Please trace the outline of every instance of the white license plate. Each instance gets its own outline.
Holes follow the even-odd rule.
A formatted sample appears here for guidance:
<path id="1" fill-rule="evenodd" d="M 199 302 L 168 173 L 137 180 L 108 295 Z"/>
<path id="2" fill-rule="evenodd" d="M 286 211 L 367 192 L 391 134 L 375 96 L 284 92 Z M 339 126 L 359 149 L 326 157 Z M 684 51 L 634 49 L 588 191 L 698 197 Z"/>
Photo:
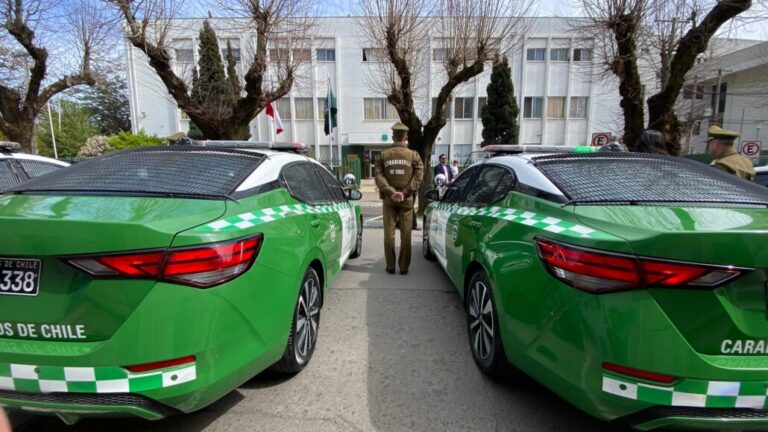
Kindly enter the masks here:
<path id="1" fill-rule="evenodd" d="M 28 259 L 6 258 L 0 257 L 0 294 L 13 295 L 36 296 L 38 293 L 39 281 L 42 265 L 41 260 L 33 259 Z"/>

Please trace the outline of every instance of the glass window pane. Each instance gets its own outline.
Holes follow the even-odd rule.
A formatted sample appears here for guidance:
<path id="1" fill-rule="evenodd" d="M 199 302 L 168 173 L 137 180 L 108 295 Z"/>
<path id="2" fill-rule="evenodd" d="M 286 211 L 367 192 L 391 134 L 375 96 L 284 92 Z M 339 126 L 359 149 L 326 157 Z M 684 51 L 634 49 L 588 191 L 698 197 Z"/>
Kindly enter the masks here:
<path id="1" fill-rule="evenodd" d="M 290 165 L 283 169 L 282 175 L 293 197 L 308 204 L 317 204 L 328 203 L 332 201 L 331 196 L 323 183 L 317 181 L 317 174 L 311 163 L 301 163 Z"/>
<path id="2" fill-rule="evenodd" d="M 295 119 L 300 120 L 313 120 L 313 98 L 294 98 Z"/>
<path id="3" fill-rule="evenodd" d="M 564 118 L 564 111 L 565 97 L 549 97 L 547 103 L 547 118 Z"/>
<path id="4" fill-rule="evenodd" d="M 343 202 L 347 200 L 347 198 L 343 188 L 339 182 L 328 170 L 324 168 L 319 166 L 315 166 L 316 169 L 328 188 L 333 199 L 338 202 Z"/>
<path id="5" fill-rule="evenodd" d="M 0 160 L 0 191 L 15 186 L 18 182 L 16 177 L 11 168 L 6 161 Z"/>
<path id="6" fill-rule="evenodd" d="M 281 120 L 291 119 L 290 100 L 287 96 L 276 101 L 275 104 L 277 110 L 280 116 Z"/>
<path id="7" fill-rule="evenodd" d="M 483 170 L 469 190 L 464 203 L 471 205 L 484 205 L 493 202 L 495 195 L 494 193 L 500 181 L 506 172 L 503 168 L 495 167 L 488 167 Z"/>

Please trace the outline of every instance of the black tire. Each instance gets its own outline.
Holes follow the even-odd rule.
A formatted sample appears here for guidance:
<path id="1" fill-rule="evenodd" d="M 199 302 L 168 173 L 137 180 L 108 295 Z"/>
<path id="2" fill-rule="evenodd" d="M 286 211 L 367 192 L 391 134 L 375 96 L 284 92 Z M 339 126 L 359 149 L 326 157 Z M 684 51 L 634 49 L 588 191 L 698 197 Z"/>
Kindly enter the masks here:
<path id="1" fill-rule="evenodd" d="M 467 326 L 469 345 L 474 359 L 479 369 L 484 373 L 494 378 L 501 378 L 509 375 L 513 368 L 509 363 L 504 351 L 498 324 L 498 315 L 491 284 L 486 274 L 482 271 L 478 271 L 473 275 L 467 288 L 466 298 L 467 304 Z"/>
<path id="2" fill-rule="evenodd" d="M 357 237 L 355 249 L 350 253 L 349 258 L 352 259 L 357 258 L 361 255 L 362 251 L 362 241 L 363 229 L 362 216 L 358 222 L 359 227 L 357 233 Z"/>
<path id="3" fill-rule="evenodd" d="M 430 247 L 429 236 L 429 228 L 426 217 L 425 215 L 423 219 L 422 238 L 422 253 L 424 258 L 433 262 L 436 258 Z"/>
<path id="4" fill-rule="evenodd" d="M 298 298 L 294 310 L 293 319 L 286 348 L 281 359 L 272 366 L 272 370 L 283 373 L 296 373 L 302 370 L 309 362 L 312 356 L 316 343 L 320 320 L 320 306 L 321 287 L 317 272 L 311 267 L 307 269 L 301 283 Z"/>

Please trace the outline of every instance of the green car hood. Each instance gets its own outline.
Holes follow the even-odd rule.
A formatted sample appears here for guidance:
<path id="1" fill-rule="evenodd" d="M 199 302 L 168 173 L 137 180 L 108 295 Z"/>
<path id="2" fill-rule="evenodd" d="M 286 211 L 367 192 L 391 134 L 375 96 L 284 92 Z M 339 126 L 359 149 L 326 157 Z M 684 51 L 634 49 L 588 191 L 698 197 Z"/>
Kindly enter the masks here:
<path id="1" fill-rule="evenodd" d="M 768 209 L 748 208 L 665 207 L 657 206 L 579 206 L 573 211 L 581 224 L 627 239 L 634 253 L 640 256 L 714 265 L 743 267 L 748 269 L 745 275 L 714 289 L 668 288 L 654 288 L 649 290 L 650 294 L 692 346 L 700 353 L 718 355 L 768 355 L 768 298 L 765 291 L 768 283 Z"/>
<path id="2" fill-rule="evenodd" d="M 215 220 L 225 212 L 225 201 L 165 198 L 1 195 L 0 200 L 0 258 L 10 258 L 39 260 L 41 267 L 38 293 L 33 296 L 14 295 L 0 292 L 0 338 L 69 341 L 97 341 L 107 339 L 121 326 L 158 282 L 152 279 L 94 279 L 62 261 L 60 257 L 83 254 L 94 254 L 169 247 L 178 232 Z"/>

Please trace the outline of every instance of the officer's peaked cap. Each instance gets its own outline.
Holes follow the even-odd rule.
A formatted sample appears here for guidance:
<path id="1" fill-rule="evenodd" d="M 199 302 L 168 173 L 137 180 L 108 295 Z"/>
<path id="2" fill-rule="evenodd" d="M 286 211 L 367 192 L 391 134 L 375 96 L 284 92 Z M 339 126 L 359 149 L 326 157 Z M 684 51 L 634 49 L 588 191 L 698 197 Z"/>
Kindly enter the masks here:
<path id="1" fill-rule="evenodd" d="M 741 135 L 737 132 L 725 129 L 718 126 L 711 126 L 708 131 L 708 135 L 713 138 L 715 138 L 728 141 L 732 141 L 738 138 Z"/>
<path id="2" fill-rule="evenodd" d="M 406 125 L 400 122 L 398 122 L 391 126 L 392 131 L 397 132 L 407 132 L 409 129 Z"/>

